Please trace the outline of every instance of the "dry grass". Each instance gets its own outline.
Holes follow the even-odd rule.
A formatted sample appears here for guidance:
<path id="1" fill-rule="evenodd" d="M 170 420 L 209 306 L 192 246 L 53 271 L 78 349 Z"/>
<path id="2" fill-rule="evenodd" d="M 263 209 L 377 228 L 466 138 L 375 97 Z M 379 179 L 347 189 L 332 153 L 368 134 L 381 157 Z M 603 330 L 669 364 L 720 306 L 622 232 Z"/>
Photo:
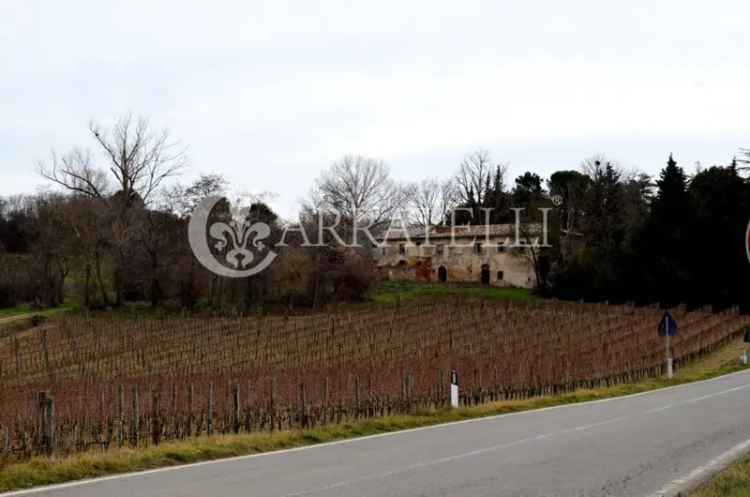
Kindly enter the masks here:
<path id="1" fill-rule="evenodd" d="M 750 497 L 750 456 L 736 463 L 720 473 L 713 479 L 697 489 L 690 497 Z"/>

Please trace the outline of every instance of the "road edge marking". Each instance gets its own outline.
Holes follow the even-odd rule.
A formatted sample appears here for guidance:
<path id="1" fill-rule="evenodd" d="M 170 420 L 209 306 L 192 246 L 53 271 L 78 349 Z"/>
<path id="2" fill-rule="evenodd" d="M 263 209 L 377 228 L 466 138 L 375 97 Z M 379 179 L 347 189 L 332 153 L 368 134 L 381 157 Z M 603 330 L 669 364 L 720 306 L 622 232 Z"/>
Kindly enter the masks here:
<path id="1" fill-rule="evenodd" d="M 734 462 L 750 451 L 750 438 L 716 457 L 707 463 L 695 469 L 689 473 L 668 483 L 655 493 L 652 494 L 648 497 L 672 497 L 681 495 L 681 493 L 691 491 L 714 476 L 728 467 Z"/>

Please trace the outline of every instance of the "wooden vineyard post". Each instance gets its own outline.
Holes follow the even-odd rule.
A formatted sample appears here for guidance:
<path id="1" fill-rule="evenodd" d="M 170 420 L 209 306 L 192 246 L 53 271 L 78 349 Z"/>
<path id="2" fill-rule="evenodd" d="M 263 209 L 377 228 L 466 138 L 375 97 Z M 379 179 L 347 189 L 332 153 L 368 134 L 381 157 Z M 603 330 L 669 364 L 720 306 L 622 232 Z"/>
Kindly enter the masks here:
<path id="1" fill-rule="evenodd" d="M 435 403 L 436 407 L 441 405 L 443 397 L 443 384 L 442 386 L 443 379 L 443 372 L 440 368 L 437 371 L 437 382 L 435 392 Z"/>
<path id="2" fill-rule="evenodd" d="M 405 404 L 407 411 L 411 409 L 411 405 L 413 393 L 413 384 L 414 382 L 412 373 L 405 373 L 403 381 L 403 385 Z"/>
<path id="3" fill-rule="evenodd" d="M 152 388 L 152 404 L 151 423 L 152 441 L 154 445 L 159 445 L 161 437 L 162 425 L 161 427 L 160 404 L 160 387 Z"/>
<path id="4" fill-rule="evenodd" d="M 105 417 L 105 395 L 104 391 L 98 391 L 98 419 L 97 430 L 98 434 L 97 439 L 102 435 L 105 430 L 105 424 L 106 426 Z"/>
<path id="5" fill-rule="evenodd" d="M 322 409 L 322 421 L 321 419 L 322 424 L 326 424 L 327 420 L 329 405 L 329 380 L 327 376 L 324 380 L 323 396 Z"/>
<path id="6" fill-rule="evenodd" d="M 241 415 L 240 392 L 240 384 L 238 383 L 234 385 L 232 394 L 233 408 L 232 412 L 233 416 L 233 430 L 235 434 L 239 433 L 241 425 Z"/>
<path id="7" fill-rule="evenodd" d="M 305 385 L 303 381 L 299 386 L 299 399 L 300 403 L 299 408 L 299 422 L 302 428 L 307 428 L 306 403 L 306 396 Z"/>
<path id="8" fill-rule="evenodd" d="M 214 408 L 213 403 L 213 383 L 209 383 L 208 393 L 207 410 L 207 435 L 209 436 L 213 435 L 213 412 Z"/>
<path id="9" fill-rule="evenodd" d="M 474 380 L 474 386 L 472 396 L 473 402 L 475 406 L 481 403 L 481 375 L 478 369 L 475 368 L 473 372 Z M 537 334 L 537 348 L 541 347 L 540 346 L 540 342 Z M 538 366 L 536 370 L 540 369 Z"/>
<path id="10" fill-rule="evenodd" d="M 118 432 L 117 436 L 118 442 L 118 447 L 122 447 L 124 444 L 125 433 L 124 400 L 124 387 L 122 384 L 118 386 L 117 401 Z"/>
<path id="11" fill-rule="evenodd" d="M 360 396 L 359 377 L 355 375 L 354 379 L 355 401 L 355 419 L 359 419 L 360 415 Z"/>
<path id="12" fill-rule="evenodd" d="M 44 361 L 45 369 L 50 378 L 54 375 L 53 374 L 50 365 L 49 357 L 48 344 L 47 330 L 43 327 L 41 336 L 42 342 L 42 348 Z"/>
<path id="13" fill-rule="evenodd" d="M 171 405 L 170 403 L 171 414 L 171 418 L 173 425 L 173 435 L 171 435 L 175 438 L 179 438 L 180 434 L 179 420 L 178 401 L 178 390 L 176 382 L 173 382 L 172 384 Z"/>
<path id="14" fill-rule="evenodd" d="M 276 379 L 272 377 L 271 381 L 270 404 L 270 421 L 271 431 L 275 431 L 276 415 L 275 397 L 276 389 Z"/>
<path id="15" fill-rule="evenodd" d="M 186 432 L 188 437 L 193 436 L 194 413 L 193 415 L 194 399 L 194 386 L 191 382 L 188 389 L 188 414 L 187 427 Z"/>
<path id="16" fill-rule="evenodd" d="M 408 382 L 406 373 L 404 371 L 402 378 L 402 383 L 401 387 L 402 393 L 401 391 L 402 403 L 406 403 L 407 398 L 407 394 Z"/>
<path id="17" fill-rule="evenodd" d="M 16 377 L 19 378 L 21 377 L 21 370 L 20 349 L 20 345 L 17 337 L 15 333 L 13 336 L 14 349 L 14 353 L 16 366 Z"/>
<path id="18" fill-rule="evenodd" d="M 39 393 L 39 412 L 40 424 L 41 446 L 43 453 L 50 454 L 54 451 L 55 443 L 55 425 L 54 402 L 52 396 L 45 392 Z"/>
<path id="19" fill-rule="evenodd" d="M 132 388 L 132 407 L 131 436 L 131 443 L 133 447 L 138 447 L 139 441 L 139 436 L 140 428 L 139 424 L 140 419 L 139 415 L 140 411 L 139 404 L 139 397 L 138 386 L 135 384 Z"/>
<path id="20" fill-rule="evenodd" d="M 2 447 L 0 451 L 0 455 L 6 454 L 11 451 L 11 440 L 10 427 L 6 427 L 3 432 Z"/>
<path id="21" fill-rule="evenodd" d="M 375 413 L 374 407 L 373 388 L 373 379 L 371 374 L 368 375 L 367 396 L 367 411 L 365 415 L 367 417 L 373 416 Z"/>

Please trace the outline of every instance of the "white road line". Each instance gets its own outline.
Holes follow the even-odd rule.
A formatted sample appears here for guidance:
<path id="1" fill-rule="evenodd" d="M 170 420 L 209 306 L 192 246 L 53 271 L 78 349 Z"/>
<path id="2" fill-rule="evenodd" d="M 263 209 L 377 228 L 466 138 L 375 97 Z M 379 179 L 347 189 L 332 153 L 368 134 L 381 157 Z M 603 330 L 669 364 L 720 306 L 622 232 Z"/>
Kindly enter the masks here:
<path id="1" fill-rule="evenodd" d="M 735 446 L 729 450 L 683 477 L 674 480 L 663 487 L 655 493 L 648 497 L 673 497 L 683 492 L 691 490 L 711 476 L 719 472 L 750 450 L 750 439 Z"/>
<path id="2" fill-rule="evenodd" d="M 684 401 L 655 408 L 645 411 L 646 414 L 652 414 L 662 412 L 672 408 L 691 404 L 699 402 L 720 396 L 750 388 L 750 384 L 748 384 L 706 395 L 690 399 Z"/>
<path id="3" fill-rule="evenodd" d="M 327 491 L 332 489 L 361 484 L 368 481 L 372 481 L 386 478 L 410 472 L 419 469 L 426 468 L 496 451 L 509 448 L 527 443 L 548 439 L 569 433 L 584 431 L 592 428 L 614 423 L 627 419 L 627 417 L 619 417 L 604 421 L 550 433 L 529 437 L 511 442 L 508 442 L 458 454 L 418 463 L 402 468 L 357 479 L 342 481 L 327 485 L 323 487 L 285 495 L 284 497 L 301 497 Z"/>
<path id="4" fill-rule="evenodd" d="M 387 478 L 424 468 L 451 462 L 523 444 L 551 438 L 569 433 L 585 431 L 597 427 L 629 419 L 625 417 L 619 417 L 600 422 L 518 440 L 441 458 L 419 463 L 395 470 L 368 476 L 362 478 L 337 482 L 323 487 L 285 495 L 284 497 L 301 497 L 315 494 L 337 488 L 360 484 L 365 482 Z M 690 399 L 685 401 L 645 411 L 644 414 L 657 413 L 677 406 L 691 404 L 750 388 L 750 384 L 741 386 Z M 710 469 L 713 461 L 706 466 Z"/>
<path id="5" fill-rule="evenodd" d="M 662 407 L 651 409 L 646 411 L 647 414 L 652 414 L 661 412 L 672 408 L 676 406 L 678 404 L 669 404 Z"/>
<path id="6" fill-rule="evenodd" d="M 750 385 L 743 385 L 745 386 L 740 386 L 714 394 L 712 394 L 696 398 L 690 400 L 689 403 L 699 402 L 706 399 L 711 398 L 715 396 L 733 392 L 745 389 L 750 387 Z"/>
<path id="7" fill-rule="evenodd" d="M 748 370 L 743 370 L 714 378 L 627 395 L 572 404 L 567 404 L 513 413 L 501 414 L 410 429 L 367 436 L 294 448 L 249 455 L 232 457 L 129 473 L 94 478 L 4 493 L 0 493 L 0 497 L 18 497 L 40 493 L 66 489 L 109 481 L 132 478 L 165 472 L 186 470 L 203 466 L 241 461 L 264 457 L 270 457 L 308 450 L 314 450 L 339 445 L 355 443 L 380 438 L 401 436 L 416 432 L 441 429 L 464 424 L 486 422 L 501 418 L 529 415 L 555 410 L 574 409 L 591 405 L 621 401 L 625 401 L 634 398 L 657 395 L 674 390 L 686 389 L 699 385 L 721 381 L 737 376 L 748 374 Z M 739 388 L 750 387 L 747 385 Z"/>

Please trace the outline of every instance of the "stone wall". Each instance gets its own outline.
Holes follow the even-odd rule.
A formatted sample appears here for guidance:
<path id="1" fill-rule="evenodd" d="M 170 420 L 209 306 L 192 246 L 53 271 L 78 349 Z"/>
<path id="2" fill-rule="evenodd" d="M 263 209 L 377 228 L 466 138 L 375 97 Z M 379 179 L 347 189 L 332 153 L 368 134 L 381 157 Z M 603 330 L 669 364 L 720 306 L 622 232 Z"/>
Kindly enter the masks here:
<path id="1" fill-rule="evenodd" d="M 442 276 L 448 282 L 469 282 L 484 283 L 502 287 L 533 288 L 536 284 L 533 266 L 526 252 L 527 249 L 508 247 L 497 244 L 483 246 L 478 250 L 475 246 L 457 247 L 440 246 L 439 242 L 433 242 L 433 246 L 424 246 L 401 244 L 396 243 L 384 249 L 376 249 L 376 262 L 386 278 L 395 280 L 443 281 Z M 485 272 L 483 281 L 483 268 Z"/>

